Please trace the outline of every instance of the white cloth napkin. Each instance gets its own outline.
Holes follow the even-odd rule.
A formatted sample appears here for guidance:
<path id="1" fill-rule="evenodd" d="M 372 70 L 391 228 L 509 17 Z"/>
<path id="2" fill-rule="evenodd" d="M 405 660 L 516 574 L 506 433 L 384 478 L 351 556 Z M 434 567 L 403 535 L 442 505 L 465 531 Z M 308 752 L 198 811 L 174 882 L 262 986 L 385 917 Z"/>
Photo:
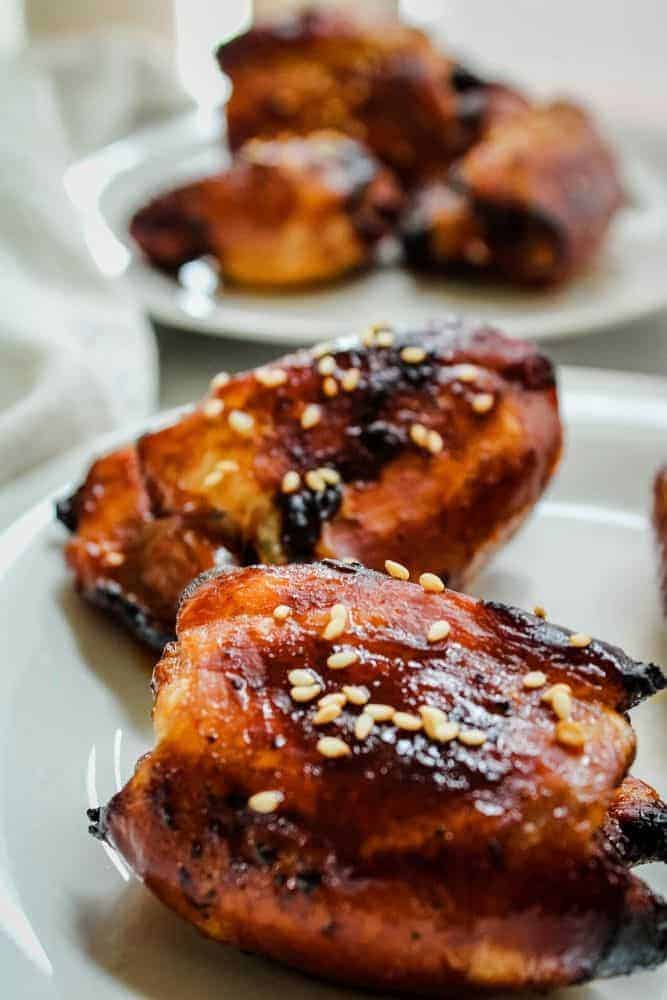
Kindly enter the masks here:
<path id="1" fill-rule="evenodd" d="M 75 157 L 130 131 L 148 119 L 183 106 L 185 100 L 172 75 L 170 62 L 156 45 L 139 36 L 115 32 L 39 45 L 19 56 L 0 58 L 0 294 L 0 485 L 47 458 L 77 444 L 88 437 L 143 416 L 156 407 L 157 359 L 153 334 L 144 318 L 121 296 L 121 290 L 98 274 L 84 246 L 80 224 L 62 186 L 64 169 Z"/>

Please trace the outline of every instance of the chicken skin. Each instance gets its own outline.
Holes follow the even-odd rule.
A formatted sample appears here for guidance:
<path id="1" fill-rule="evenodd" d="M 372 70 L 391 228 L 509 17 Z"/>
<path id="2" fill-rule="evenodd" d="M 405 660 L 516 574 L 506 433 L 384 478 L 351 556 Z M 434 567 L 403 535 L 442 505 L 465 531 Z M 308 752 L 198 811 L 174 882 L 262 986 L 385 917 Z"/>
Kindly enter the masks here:
<path id="1" fill-rule="evenodd" d="M 446 591 L 436 592 L 432 577 L 418 585 L 349 564 L 330 561 L 318 564 L 232 569 L 190 588 L 178 613 L 178 642 L 167 647 L 154 675 L 156 749 L 141 758 L 129 783 L 101 810 L 90 810 L 91 832 L 112 844 L 158 897 L 205 934 L 333 981 L 412 995 L 459 996 L 466 991 L 547 989 L 658 964 L 667 956 L 667 904 L 628 871 L 636 850 L 615 848 L 606 833 L 636 747 L 626 710 L 666 684 L 659 667 L 634 662 L 618 649 L 514 609 Z"/>
<path id="2" fill-rule="evenodd" d="M 193 578 L 212 567 L 261 561 L 272 565 L 330 557 L 353 558 L 380 570 L 387 556 L 406 564 L 414 574 L 433 568 L 454 587 L 464 587 L 489 556 L 519 526 L 547 486 L 561 454 L 561 430 L 553 369 L 533 346 L 490 329 L 450 320 L 417 332 L 397 332 L 385 326 L 371 328 L 362 340 L 289 356 L 264 368 L 214 380 L 209 398 L 177 422 L 95 462 L 80 490 L 59 505 L 59 517 L 73 532 L 66 555 L 84 597 L 112 612 L 157 649 L 172 637 L 180 593 Z"/>
<path id="3" fill-rule="evenodd" d="M 173 273 L 186 262 L 208 254 L 214 256 L 224 277 L 232 282 L 256 286 L 287 287 L 331 280 L 370 264 L 376 244 L 395 223 L 404 198 L 394 179 L 362 145 L 347 136 L 323 131 L 307 136 L 248 142 L 239 151 L 228 170 L 161 195 L 137 212 L 130 223 L 130 233 L 152 264 Z"/>
<path id="4" fill-rule="evenodd" d="M 467 150 L 492 121 L 499 120 L 526 104 L 523 98 L 509 88 L 481 80 L 441 53 L 424 33 L 393 20 L 368 20 L 359 15 L 315 8 L 289 17 L 260 23 L 220 47 L 217 54 L 221 68 L 230 78 L 233 89 L 227 105 L 228 140 L 233 150 L 252 137 L 272 137 L 286 133 L 305 134 L 320 128 L 334 128 L 362 141 L 408 183 L 442 167 Z"/>
<path id="5" fill-rule="evenodd" d="M 622 203 L 622 190 L 615 162 L 589 117 L 574 105 L 562 102 L 527 109 L 499 122 L 451 168 L 448 177 L 432 179 L 414 193 L 402 225 L 404 246 L 408 263 L 423 269 L 488 274 L 526 285 L 559 284 L 585 268 L 599 250 L 614 215 Z"/>

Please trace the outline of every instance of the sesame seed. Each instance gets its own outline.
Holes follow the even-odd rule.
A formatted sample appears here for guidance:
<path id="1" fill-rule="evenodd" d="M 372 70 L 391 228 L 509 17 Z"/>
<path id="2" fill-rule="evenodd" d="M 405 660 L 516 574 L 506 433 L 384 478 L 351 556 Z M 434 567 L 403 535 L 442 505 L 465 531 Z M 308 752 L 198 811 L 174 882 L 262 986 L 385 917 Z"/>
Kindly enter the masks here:
<path id="1" fill-rule="evenodd" d="M 336 639 L 344 633 L 347 627 L 347 609 L 341 605 L 334 605 L 330 612 L 330 618 L 322 634 L 325 639 L 330 640 Z"/>
<path id="2" fill-rule="evenodd" d="M 370 698 L 370 694 L 367 688 L 360 686 L 346 685 L 342 690 L 346 698 L 351 704 L 359 706 L 367 704 Z"/>
<path id="3" fill-rule="evenodd" d="M 569 685 L 562 683 L 558 683 L 553 685 L 542 694 L 540 700 L 543 702 L 551 702 L 553 698 L 559 691 L 563 691 L 568 694 L 572 691 Z"/>
<path id="4" fill-rule="evenodd" d="M 337 396 L 339 391 L 339 387 L 336 379 L 331 376 L 327 376 L 323 381 L 322 388 L 324 395 L 329 398 L 333 398 Z"/>
<path id="5" fill-rule="evenodd" d="M 304 409 L 301 416 L 301 425 L 303 429 L 311 429 L 319 423 L 321 418 L 321 408 L 316 404 L 308 404 Z"/>
<path id="6" fill-rule="evenodd" d="M 224 371 L 221 371 L 212 378 L 210 384 L 210 388 L 213 392 L 225 386 L 230 381 L 230 374 Z"/>
<path id="7" fill-rule="evenodd" d="M 411 713 L 398 711 L 394 715 L 392 721 L 397 728 L 409 731 L 419 731 L 422 727 L 422 721 L 419 716 Z"/>
<path id="8" fill-rule="evenodd" d="M 337 670 L 345 668 L 358 661 L 359 657 L 358 653 L 352 649 L 331 654 L 327 660 L 327 666 L 331 669 Z"/>
<path id="9" fill-rule="evenodd" d="M 239 469 L 239 465 L 237 461 L 229 459 L 225 459 L 217 462 L 215 467 L 218 469 L 224 474 L 240 470 Z"/>
<path id="10" fill-rule="evenodd" d="M 411 425 L 409 432 L 410 437 L 413 443 L 420 447 L 427 448 L 429 432 L 423 424 L 419 423 L 415 423 Z"/>
<path id="11" fill-rule="evenodd" d="M 282 479 L 281 488 L 283 493 L 292 493 L 298 490 L 301 484 L 301 478 L 299 473 L 295 470 L 289 470 L 284 475 Z"/>
<path id="12" fill-rule="evenodd" d="M 318 363 L 317 368 L 320 375 L 325 376 L 332 375 L 336 368 L 336 363 L 335 359 L 332 355 L 329 354 L 322 356 Z"/>
<path id="13" fill-rule="evenodd" d="M 254 419 L 252 415 L 244 411 L 235 409 L 230 412 L 228 419 L 228 424 L 232 430 L 242 436 L 247 437 L 251 435 L 254 427 Z"/>
<path id="14" fill-rule="evenodd" d="M 592 641 L 591 636 L 583 633 L 574 633 L 569 638 L 569 644 L 574 647 L 581 648 L 587 647 Z"/>
<path id="15" fill-rule="evenodd" d="M 345 706 L 347 699 L 346 695 L 341 692 L 333 692 L 324 696 L 318 700 L 318 707 L 324 707 L 331 704 L 337 705 L 341 708 Z"/>
<path id="16" fill-rule="evenodd" d="M 357 740 L 363 740 L 367 738 L 375 724 L 375 721 L 373 717 L 365 712 L 362 712 L 356 720 L 355 725 L 354 732 Z"/>
<path id="17" fill-rule="evenodd" d="M 341 481 L 341 475 L 337 470 L 329 467 L 322 467 L 317 470 L 326 484 L 331 485 L 338 485 Z"/>
<path id="18" fill-rule="evenodd" d="M 541 671 L 531 671 L 524 675 L 522 683 L 523 683 L 524 688 L 531 689 L 537 689 L 541 687 L 546 683 L 547 679 L 546 675 Z"/>
<path id="19" fill-rule="evenodd" d="M 247 804 L 250 809 L 256 812 L 264 814 L 272 812 L 277 809 L 284 799 L 284 794 L 279 791 L 267 790 L 256 793 L 249 798 Z"/>
<path id="20" fill-rule="evenodd" d="M 451 630 L 450 624 L 444 620 L 438 620 L 429 627 L 427 634 L 427 639 L 429 643 L 435 643 L 447 638 Z"/>
<path id="21" fill-rule="evenodd" d="M 282 604 L 274 607 L 273 616 L 276 621 L 284 621 L 291 616 L 292 610 L 289 606 Z"/>
<path id="22" fill-rule="evenodd" d="M 395 709 L 392 706 L 384 704 L 373 703 L 365 705 L 364 712 L 377 721 L 388 721 L 392 719 L 395 713 Z"/>
<path id="23" fill-rule="evenodd" d="M 391 324 L 385 321 L 381 321 L 370 324 L 370 331 L 376 334 L 382 331 L 387 331 L 387 332 L 392 330 Z"/>
<path id="24" fill-rule="evenodd" d="M 361 341 L 364 347 L 369 348 L 373 347 L 375 344 L 376 334 L 375 329 L 371 326 L 361 337 Z"/>
<path id="25" fill-rule="evenodd" d="M 375 342 L 376 346 L 383 348 L 388 348 L 392 346 L 394 342 L 394 334 L 388 330 L 381 330 L 376 333 Z"/>
<path id="26" fill-rule="evenodd" d="M 221 415 L 224 410 L 224 402 L 215 396 L 214 398 L 209 399 L 204 403 L 203 412 L 207 419 L 214 419 Z"/>
<path id="27" fill-rule="evenodd" d="M 306 702 L 311 700 L 318 696 L 322 689 L 318 684 L 310 684 L 308 685 L 299 685 L 292 687 L 290 694 L 293 700 L 297 702 Z"/>
<path id="28" fill-rule="evenodd" d="M 533 614 L 537 617 L 544 619 L 546 619 L 547 615 L 546 611 L 544 607 L 540 605 L 536 605 L 533 609 Z"/>
<path id="29" fill-rule="evenodd" d="M 427 432 L 426 445 L 427 450 L 432 454 L 438 454 L 443 451 L 444 443 L 442 436 L 436 430 L 432 430 Z"/>
<path id="30" fill-rule="evenodd" d="M 322 342 L 314 347 L 312 350 L 312 354 L 315 359 L 320 358 L 324 355 L 329 354 L 332 349 L 333 345 L 329 342 Z"/>
<path id="31" fill-rule="evenodd" d="M 343 374 L 341 380 L 341 387 L 346 392 L 352 392 L 358 387 L 360 379 L 361 373 L 359 368 L 352 367 Z"/>
<path id="32" fill-rule="evenodd" d="M 312 721 L 314 725 L 324 725 L 333 721 L 341 715 L 342 711 L 342 707 L 335 703 L 330 703 L 319 708 Z"/>
<path id="33" fill-rule="evenodd" d="M 448 721 L 447 716 L 442 710 L 436 707 L 427 705 L 423 705 L 419 707 L 419 712 L 427 735 L 431 738 L 436 738 L 435 733 L 437 728 Z"/>
<path id="34" fill-rule="evenodd" d="M 469 364 L 462 364 L 457 366 L 455 370 L 456 378 L 463 383 L 472 383 L 478 376 L 479 370 L 476 366 Z"/>
<path id="35" fill-rule="evenodd" d="M 425 572 L 420 575 L 419 582 L 425 592 L 434 593 L 439 593 L 444 591 L 445 587 L 441 578 L 434 574 L 429 572 Z"/>
<path id="36" fill-rule="evenodd" d="M 569 719 L 571 715 L 572 703 L 570 693 L 562 689 L 555 692 L 551 700 L 551 706 L 554 712 L 559 719 L 564 720 Z"/>
<path id="37" fill-rule="evenodd" d="M 319 470 L 309 470 L 304 477 L 306 484 L 311 491 L 318 493 L 324 492 L 326 488 L 326 483 Z"/>
<path id="38" fill-rule="evenodd" d="M 287 380 L 287 374 L 283 369 L 277 368 L 270 368 L 266 369 L 260 369 L 256 371 L 255 376 L 259 383 L 268 388 L 274 388 L 284 384 Z"/>
<path id="39" fill-rule="evenodd" d="M 297 668 L 292 670 L 288 674 L 288 680 L 292 686 L 310 686 L 317 683 L 316 677 L 309 671 L 304 669 Z"/>
<path id="40" fill-rule="evenodd" d="M 490 393 L 479 393 L 472 397 L 471 405 L 475 413 L 480 414 L 486 414 L 491 410 L 495 402 L 494 396 Z"/>
<path id="41" fill-rule="evenodd" d="M 386 559 L 384 565 L 386 572 L 393 578 L 401 580 L 409 580 L 410 576 L 410 570 L 402 564 L 390 559 Z"/>
<path id="42" fill-rule="evenodd" d="M 556 740 L 564 746 L 574 749 L 579 749 L 584 745 L 586 737 L 585 731 L 581 724 L 573 720 L 569 719 L 559 721 L 556 726 L 555 731 Z"/>
<path id="43" fill-rule="evenodd" d="M 203 481 L 203 485 L 207 488 L 212 487 L 218 484 L 222 481 L 223 477 L 223 472 L 219 469 L 214 469 L 213 471 L 206 475 Z"/>
<path id="44" fill-rule="evenodd" d="M 331 618 L 347 618 L 348 610 L 347 606 L 341 603 L 337 603 L 332 606 L 330 610 L 330 614 Z"/>
<path id="45" fill-rule="evenodd" d="M 341 739 L 337 737 L 323 737 L 318 740 L 317 749 L 319 753 L 328 758 L 336 758 L 349 755 L 351 752 L 350 747 Z"/>
<path id="46" fill-rule="evenodd" d="M 458 741 L 468 746 L 475 747 L 481 746 L 486 742 L 487 738 L 486 734 L 482 731 L 473 727 L 472 729 L 460 730 L 458 734 Z"/>
<path id="47" fill-rule="evenodd" d="M 110 566 L 117 567 L 122 565 L 125 561 L 125 555 L 118 551 L 111 551 L 106 554 L 105 559 L 106 564 Z"/>
<path id="48" fill-rule="evenodd" d="M 426 353 L 422 348 L 415 346 L 407 346 L 401 350 L 400 355 L 401 359 L 406 363 L 411 364 L 419 364 L 425 359 Z"/>
<path id="49" fill-rule="evenodd" d="M 453 721 L 448 721 L 438 725 L 432 738 L 437 741 L 443 743 L 450 742 L 458 737 L 460 731 L 460 727 L 458 723 Z"/>

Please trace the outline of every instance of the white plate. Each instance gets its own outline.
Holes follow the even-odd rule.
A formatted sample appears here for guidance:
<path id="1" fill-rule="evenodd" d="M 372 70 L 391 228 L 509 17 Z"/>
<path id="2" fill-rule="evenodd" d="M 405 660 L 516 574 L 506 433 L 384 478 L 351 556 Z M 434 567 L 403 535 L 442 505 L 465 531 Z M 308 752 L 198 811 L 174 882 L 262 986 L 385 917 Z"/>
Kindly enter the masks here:
<path id="1" fill-rule="evenodd" d="M 497 321 L 507 332 L 538 339 L 586 333 L 639 318 L 667 305 L 667 284 L 664 280 L 664 261 L 667 256 L 667 189 L 650 168 L 629 155 L 623 158 L 630 202 L 615 222 L 605 251 L 592 271 L 559 291 L 533 292 L 498 286 L 477 286 L 442 278 L 421 278 L 398 266 L 382 267 L 328 287 L 289 293 L 247 291 L 229 286 L 219 286 L 215 272 L 202 261 L 185 267 L 178 282 L 151 268 L 135 251 L 126 229 L 133 212 L 161 190 L 223 168 L 227 160 L 221 117 L 190 113 L 161 126 L 151 128 L 111 146 L 71 167 L 65 176 L 68 193 L 83 215 L 89 249 L 104 274 L 125 274 L 134 295 L 155 318 L 171 325 L 218 336 L 235 335 L 283 344 L 312 342 L 349 333 L 350 321 L 361 326 L 381 318 L 416 324 L 447 311 Z"/>
<path id="2" fill-rule="evenodd" d="M 342 1000 L 359 995 L 321 984 L 272 964 L 204 940 L 162 906 L 140 884 L 115 867 L 109 855 L 86 832 L 85 808 L 98 797 L 104 801 L 129 775 L 136 759 L 151 743 L 149 677 L 151 657 L 100 614 L 82 604 L 72 590 L 62 559 L 63 530 L 53 522 L 49 501 L 30 512 L 0 539 L 0 630 L 3 651 L 0 690 L 0 996 L 5 1000 L 29 997 L 108 1000 L 131 997 L 175 1000 L 219 997 L 261 1000 Z M 531 521 L 478 582 L 479 594 L 523 605 L 543 602 L 552 618 L 620 644 L 637 657 L 667 664 L 667 646 L 658 601 L 652 540 L 646 517 L 652 475 L 667 453 L 667 381 L 580 370 L 563 372 L 564 410 L 568 432 L 568 453 L 553 490 Z M 634 772 L 667 793 L 667 702 L 663 695 L 633 712 L 640 750 Z M 667 990 L 667 968 L 652 973 L 562 993 L 569 1000 L 626 1000 L 627 996 L 664 997 Z M 651 865 L 643 874 L 658 889 L 667 893 L 667 869 Z M 96 453 L 116 443 L 118 436 L 97 443 Z"/>

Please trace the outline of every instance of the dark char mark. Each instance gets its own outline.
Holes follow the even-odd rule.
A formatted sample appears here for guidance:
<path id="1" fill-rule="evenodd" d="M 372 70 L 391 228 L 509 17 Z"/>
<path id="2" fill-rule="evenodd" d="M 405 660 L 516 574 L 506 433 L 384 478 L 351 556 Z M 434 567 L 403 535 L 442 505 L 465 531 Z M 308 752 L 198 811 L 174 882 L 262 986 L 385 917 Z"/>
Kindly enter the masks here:
<path id="1" fill-rule="evenodd" d="M 114 616 L 131 632 L 141 640 L 157 651 L 161 653 L 165 645 L 175 639 L 175 632 L 165 627 L 164 623 L 158 621 L 137 604 L 129 600 L 115 581 L 106 581 L 98 586 L 85 592 L 85 596 L 91 603 Z"/>

